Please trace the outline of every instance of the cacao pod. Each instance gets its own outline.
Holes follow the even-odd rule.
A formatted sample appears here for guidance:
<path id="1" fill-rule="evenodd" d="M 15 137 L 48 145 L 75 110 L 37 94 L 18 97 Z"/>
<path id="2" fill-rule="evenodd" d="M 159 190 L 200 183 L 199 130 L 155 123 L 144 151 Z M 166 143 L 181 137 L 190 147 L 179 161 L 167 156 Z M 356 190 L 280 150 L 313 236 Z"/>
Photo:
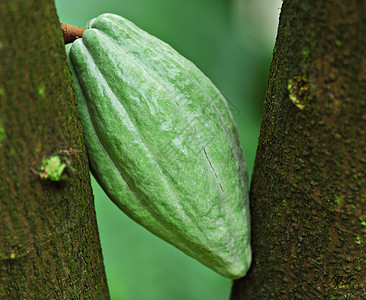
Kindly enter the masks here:
<path id="1" fill-rule="evenodd" d="M 153 233 L 220 274 L 233 279 L 245 276 L 251 262 L 249 198 L 247 169 L 240 144 L 237 130 L 225 99 L 215 86 L 194 64 L 183 57 L 167 44 L 143 31 L 124 18 L 111 14 L 104 14 L 90 21 L 83 37 L 66 46 L 73 75 L 91 169 L 92 173 L 111 200 L 130 217 Z"/>

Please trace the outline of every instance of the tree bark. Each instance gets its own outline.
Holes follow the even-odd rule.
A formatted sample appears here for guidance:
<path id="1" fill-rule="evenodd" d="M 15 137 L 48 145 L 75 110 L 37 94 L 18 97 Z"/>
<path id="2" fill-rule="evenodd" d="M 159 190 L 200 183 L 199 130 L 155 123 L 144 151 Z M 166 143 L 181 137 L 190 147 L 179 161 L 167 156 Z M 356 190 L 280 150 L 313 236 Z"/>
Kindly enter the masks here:
<path id="1" fill-rule="evenodd" d="M 231 299 L 366 299 L 366 128 L 366 1 L 285 0 L 283 4 L 274 55 L 270 72 L 269 83 L 250 193 L 251 200 L 253 263 L 247 276 L 234 282 Z"/>
<path id="2" fill-rule="evenodd" d="M 109 295 L 104 268 L 95 213 L 88 166 L 76 101 L 74 95 L 71 75 L 66 57 L 61 29 L 53 1 L 37 0 L 0 1 L 0 203 L 0 299 L 109 299 Z M 51 157 L 60 159 L 58 169 L 39 168 L 43 160 Z M 59 172 L 61 176 L 51 176 L 52 171 Z"/>

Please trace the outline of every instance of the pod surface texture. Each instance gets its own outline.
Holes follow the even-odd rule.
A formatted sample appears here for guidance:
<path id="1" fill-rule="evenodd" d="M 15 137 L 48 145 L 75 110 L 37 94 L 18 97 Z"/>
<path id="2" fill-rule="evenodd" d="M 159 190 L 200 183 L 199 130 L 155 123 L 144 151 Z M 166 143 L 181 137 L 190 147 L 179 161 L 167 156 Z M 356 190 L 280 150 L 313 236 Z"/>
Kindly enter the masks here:
<path id="1" fill-rule="evenodd" d="M 145 32 L 126 19 L 113 14 L 103 14 L 89 22 L 83 37 L 66 46 L 75 84 L 75 89 L 92 173 L 111 200 L 131 218 L 153 233 L 220 274 L 231 279 L 243 277 L 251 264 L 249 199 L 248 190 L 248 174 L 236 127 L 225 99 L 210 80 L 191 62 L 183 57 L 167 44 Z"/>

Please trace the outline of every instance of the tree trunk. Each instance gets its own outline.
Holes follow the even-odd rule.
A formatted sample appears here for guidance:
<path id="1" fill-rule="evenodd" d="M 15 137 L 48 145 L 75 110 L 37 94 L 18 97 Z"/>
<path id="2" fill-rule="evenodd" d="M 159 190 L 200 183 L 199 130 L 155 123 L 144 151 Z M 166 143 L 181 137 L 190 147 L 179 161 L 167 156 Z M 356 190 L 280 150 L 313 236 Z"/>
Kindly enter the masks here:
<path id="1" fill-rule="evenodd" d="M 247 276 L 234 282 L 231 299 L 366 299 L 366 183 L 365 179 L 366 159 L 366 1 L 285 0 L 282 8 L 278 33 L 270 75 L 265 107 L 251 188 L 251 197 L 253 264 Z"/>
<path id="2" fill-rule="evenodd" d="M 109 295 L 104 268 L 96 220 L 88 166 L 80 122 L 73 90 L 72 80 L 67 61 L 59 22 L 53 1 L 37 0 L 0 1 L 0 4 L 0 208 L 0 299 L 109 299 Z M 53 158 L 54 170 L 44 161 L 44 168 L 40 170 L 42 159 Z"/>

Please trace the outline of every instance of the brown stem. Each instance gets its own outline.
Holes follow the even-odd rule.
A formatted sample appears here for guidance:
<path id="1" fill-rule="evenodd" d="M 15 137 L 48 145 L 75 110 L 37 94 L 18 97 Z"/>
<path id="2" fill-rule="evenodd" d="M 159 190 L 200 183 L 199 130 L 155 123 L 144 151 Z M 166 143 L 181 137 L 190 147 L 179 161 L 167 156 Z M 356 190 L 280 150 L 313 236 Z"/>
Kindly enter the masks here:
<path id="1" fill-rule="evenodd" d="M 77 38 L 81 38 L 85 30 L 86 29 L 77 26 L 61 23 L 60 23 L 62 31 L 63 31 L 63 35 L 65 43 L 65 44 L 70 43 L 71 43 L 77 39 Z"/>

